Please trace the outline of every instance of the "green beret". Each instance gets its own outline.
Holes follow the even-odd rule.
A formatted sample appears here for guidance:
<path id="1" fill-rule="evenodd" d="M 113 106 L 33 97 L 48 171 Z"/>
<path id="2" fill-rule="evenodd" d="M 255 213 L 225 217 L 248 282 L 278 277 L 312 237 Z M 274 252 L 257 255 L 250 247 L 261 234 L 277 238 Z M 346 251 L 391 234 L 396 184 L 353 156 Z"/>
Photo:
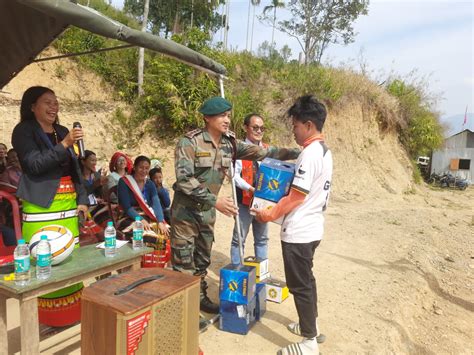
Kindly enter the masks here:
<path id="1" fill-rule="evenodd" d="M 230 110 L 232 109 L 232 104 L 228 101 L 225 99 L 221 97 L 214 97 L 205 101 L 200 108 L 199 111 L 201 114 L 211 116 L 213 115 L 217 115 Z"/>

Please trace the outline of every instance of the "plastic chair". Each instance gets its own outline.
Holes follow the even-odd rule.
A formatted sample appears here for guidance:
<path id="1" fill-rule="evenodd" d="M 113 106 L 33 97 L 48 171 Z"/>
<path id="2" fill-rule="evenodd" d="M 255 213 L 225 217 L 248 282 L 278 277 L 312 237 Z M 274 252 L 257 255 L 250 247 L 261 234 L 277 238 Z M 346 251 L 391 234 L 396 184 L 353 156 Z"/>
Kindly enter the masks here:
<path id="1" fill-rule="evenodd" d="M 1 181 L 0 182 L 0 191 L 4 191 L 9 193 L 15 195 L 17 191 L 17 187 L 8 183 Z"/>

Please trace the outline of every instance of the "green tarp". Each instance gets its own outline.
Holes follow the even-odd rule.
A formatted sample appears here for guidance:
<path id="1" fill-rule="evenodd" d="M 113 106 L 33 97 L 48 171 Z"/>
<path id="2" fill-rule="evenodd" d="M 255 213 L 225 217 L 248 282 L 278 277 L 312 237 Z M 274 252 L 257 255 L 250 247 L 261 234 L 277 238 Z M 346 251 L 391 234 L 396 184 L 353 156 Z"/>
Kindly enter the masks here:
<path id="1" fill-rule="evenodd" d="M 17 73 L 34 60 L 36 56 L 70 25 L 75 26 L 102 36 L 115 39 L 164 54 L 185 63 L 216 75 L 225 75 L 226 71 L 225 67 L 209 58 L 184 46 L 151 34 L 132 29 L 107 17 L 92 9 L 68 0 L 0 0 L 0 88 L 7 84 Z"/>

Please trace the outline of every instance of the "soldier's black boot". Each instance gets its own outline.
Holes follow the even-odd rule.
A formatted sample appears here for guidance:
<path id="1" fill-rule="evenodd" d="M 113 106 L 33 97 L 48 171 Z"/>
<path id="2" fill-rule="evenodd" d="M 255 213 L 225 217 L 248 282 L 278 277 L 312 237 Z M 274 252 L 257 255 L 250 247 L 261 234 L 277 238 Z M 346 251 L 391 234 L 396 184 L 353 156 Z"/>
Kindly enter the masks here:
<path id="1" fill-rule="evenodd" d="M 219 305 L 212 302 L 207 295 L 207 282 L 202 279 L 201 280 L 201 285 L 200 306 L 200 310 L 206 312 L 206 313 L 217 314 L 219 313 Z"/>

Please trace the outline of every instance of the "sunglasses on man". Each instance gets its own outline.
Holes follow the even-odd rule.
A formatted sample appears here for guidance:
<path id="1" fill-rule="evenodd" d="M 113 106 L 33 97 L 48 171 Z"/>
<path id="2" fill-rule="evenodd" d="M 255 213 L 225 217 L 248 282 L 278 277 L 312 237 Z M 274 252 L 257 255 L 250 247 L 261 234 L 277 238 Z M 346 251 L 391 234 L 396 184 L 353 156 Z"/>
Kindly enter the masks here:
<path id="1" fill-rule="evenodd" d="M 263 126 L 253 125 L 255 126 L 248 126 L 255 132 L 261 131 L 263 133 L 265 131 L 265 127 Z"/>

